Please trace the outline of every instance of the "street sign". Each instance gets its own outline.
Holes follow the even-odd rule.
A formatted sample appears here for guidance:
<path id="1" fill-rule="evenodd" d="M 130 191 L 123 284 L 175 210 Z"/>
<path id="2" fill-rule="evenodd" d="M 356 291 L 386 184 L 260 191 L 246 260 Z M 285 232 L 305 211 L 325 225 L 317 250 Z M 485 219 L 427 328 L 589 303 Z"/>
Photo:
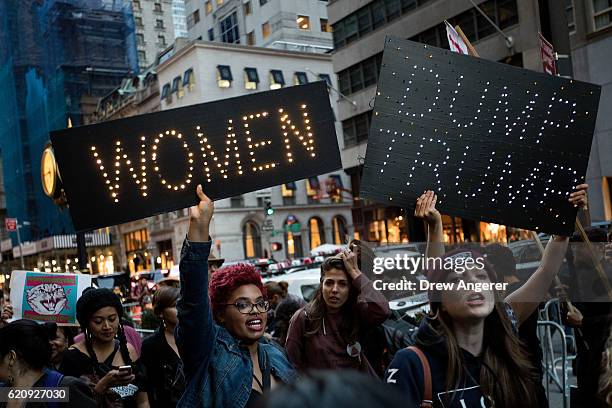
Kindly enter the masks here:
<path id="1" fill-rule="evenodd" d="M 5 227 L 7 231 L 16 231 L 17 229 L 17 219 L 15 218 L 6 218 L 5 221 Z"/>
<path id="2" fill-rule="evenodd" d="M 270 219 L 266 219 L 262 228 L 263 231 L 273 231 L 274 229 L 273 221 Z"/>
<path id="3" fill-rule="evenodd" d="M 555 56 L 554 48 L 552 44 L 546 40 L 546 38 L 540 33 L 538 33 L 540 42 L 541 50 L 541 56 L 543 68 L 544 72 L 551 75 L 557 75 L 556 61 Z"/>

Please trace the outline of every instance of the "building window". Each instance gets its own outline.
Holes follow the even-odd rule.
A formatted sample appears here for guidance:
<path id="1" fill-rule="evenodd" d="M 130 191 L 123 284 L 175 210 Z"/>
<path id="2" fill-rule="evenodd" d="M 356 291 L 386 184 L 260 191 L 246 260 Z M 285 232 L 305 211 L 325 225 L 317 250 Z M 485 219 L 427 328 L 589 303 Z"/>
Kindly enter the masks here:
<path id="1" fill-rule="evenodd" d="M 223 5 L 224 1 L 225 0 L 216 0 L 217 7 L 218 6 L 219 6 Z"/>
<path id="2" fill-rule="evenodd" d="M 377 83 L 378 75 L 382 62 L 382 53 L 380 53 L 339 72 L 338 77 L 340 92 L 347 95 L 361 90 Z"/>
<path id="3" fill-rule="evenodd" d="M 136 17 L 134 18 L 135 20 L 135 25 L 138 27 L 143 27 L 142 18 L 143 17 Z"/>
<path id="4" fill-rule="evenodd" d="M 230 207 L 233 208 L 243 208 L 244 206 L 244 199 L 243 195 L 238 195 L 240 196 L 235 196 L 230 198 Z"/>
<path id="5" fill-rule="evenodd" d="M 329 74 L 321 73 L 319 75 L 318 73 L 318 78 L 326 82 L 327 86 L 331 87 L 332 85 L 331 78 Z"/>
<path id="6" fill-rule="evenodd" d="M 332 232 L 333 240 L 335 245 L 343 245 L 348 243 L 348 232 L 346 224 L 346 220 L 342 216 L 338 215 L 332 218 Z"/>
<path id="7" fill-rule="evenodd" d="M 311 250 L 325 243 L 324 228 L 323 222 L 320 218 L 316 217 L 312 217 L 309 221 L 310 250 Z"/>
<path id="8" fill-rule="evenodd" d="M 287 258 L 298 258 L 303 256 L 303 251 L 301 237 L 301 225 L 295 216 L 291 215 L 287 217 L 284 226 L 285 231 L 286 248 Z"/>
<path id="9" fill-rule="evenodd" d="M 164 29 L 164 24 L 163 20 L 157 19 L 156 22 L 156 26 L 154 26 L 158 29 Z M 195 18 L 194 18 L 194 22 L 197 23 L 199 20 L 199 13 L 196 15 L 198 16 L 197 20 L 197 22 Z M 198 12 L 197 9 L 195 13 L 194 11 L 194 16 L 195 17 L 196 12 Z"/>
<path id="10" fill-rule="evenodd" d="M 138 54 L 139 64 L 142 66 L 146 65 L 146 52 L 144 51 L 138 51 Z"/>
<path id="11" fill-rule="evenodd" d="M 284 77 L 282 71 L 278 70 L 271 70 L 270 73 L 270 89 L 277 89 L 282 88 L 285 84 Z"/>
<path id="12" fill-rule="evenodd" d="M 268 1 L 269 0 L 259 0 L 259 2 L 260 6 L 261 6 L 265 5 Z"/>
<path id="13" fill-rule="evenodd" d="M 251 221 L 247 221 L 243 228 L 243 243 L 245 255 L 246 258 L 258 258 L 262 257 L 262 248 L 260 230 L 258 226 L 255 222 Z"/>
<path id="14" fill-rule="evenodd" d="M 244 71 L 245 71 L 244 75 L 245 81 L 245 89 L 250 90 L 256 90 L 258 86 L 259 80 L 258 74 L 256 68 L 245 68 Z"/>
<path id="15" fill-rule="evenodd" d="M 268 37 L 270 34 L 270 26 L 269 22 L 266 22 L 262 24 L 262 35 L 264 39 Z"/>
<path id="16" fill-rule="evenodd" d="M 210 41 L 214 41 L 214 30 L 215 29 L 211 28 L 209 29 L 208 30 L 208 40 Z"/>
<path id="17" fill-rule="evenodd" d="M 159 37 L 158 35 L 158 45 L 162 46 L 166 46 L 166 41 L 164 36 L 160 35 Z"/>
<path id="18" fill-rule="evenodd" d="M 161 95 L 161 99 L 171 99 L 170 86 L 170 84 L 165 84 L 162 89 Z M 169 103 L 168 100 L 167 102 Z"/>
<path id="19" fill-rule="evenodd" d="M 222 42 L 229 43 L 240 43 L 239 29 L 238 24 L 237 14 L 238 13 L 234 12 L 220 22 L 220 28 L 221 38 Z"/>
<path id="20" fill-rule="evenodd" d="M 294 85 L 300 85 L 307 84 L 309 83 L 308 78 L 306 72 L 295 72 L 294 77 Z"/>
<path id="21" fill-rule="evenodd" d="M 320 21 L 320 28 L 322 32 L 326 32 L 330 33 L 332 31 L 331 28 L 331 27 L 328 22 L 328 19 L 325 19 L 321 18 Z"/>
<path id="22" fill-rule="evenodd" d="M 305 180 L 307 198 L 309 204 L 319 203 L 320 199 L 320 186 L 319 182 L 318 177 L 311 177 L 307 180 Z"/>
<path id="23" fill-rule="evenodd" d="M 310 30 L 310 20 L 308 16 L 300 15 L 298 15 L 296 21 L 299 29 L 306 30 Z"/>
<path id="24" fill-rule="evenodd" d="M 136 34 L 137 44 L 137 45 L 142 46 L 144 46 L 145 42 L 144 39 L 144 35 L 142 34 Z"/>
<path id="25" fill-rule="evenodd" d="M 230 67 L 226 65 L 218 65 L 217 68 L 217 76 L 218 86 L 221 88 L 229 88 L 233 79 Z"/>
<path id="26" fill-rule="evenodd" d="M 568 23 L 568 28 L 570 33 L 574 33 L 576 30 L 574 12 L 573 0 L 565 0 L 566 4 L 566 15 Z"/>
<path id="27" fill-rule="evenodd" d="M 178 77 L 175 77 L 172 83 L 172 87 L 171 92 L 173 93 L 177 93 L 178 98 L 182 98 L 184 94 L 183 86 L 182 85 L 181 76 L 176 76 Z"/>
<path id="28" fill-rule="evenodd" d="M 132 4 L 133 4 L 133 9 L 136 11 L 141 11 L 141 4 L 139 0 L 134 0 Z"/>
<path id="29" fill-rule="evenodd" d="M 359 115 L 357 115 L 342 122 L 345 147 L 356 145 L 367 140 L 369 131 L 372 113 L 369 111 Z"/>
<path id="30" fill-rule="evenodd" d="M 252 4 L 250 0 L 243 4 L 244 12 L 245 16 L 252 14 Z"/>
<path id="31" fill-rule="evenodd" d="M 205 3 L 205 14 L 207 15 L 211 13 L 213 9 L 212 2 L 209 0 L 207 0 Z"/>
<path id="32" fill-rule="evenodd" d="M 154 6 L 154 11 L 160 13 L 162 13 L 163 12 L 161 3 L 155 3 Z"/>
<path id="33" fill-rule="evenodd" d="M 195 83 L 195 80 L 192 68 L 188 68 L 184 73 L 183 78 L 183 87 L 187 86 L 189 91 L 191 91 L 192 90 Z"/>
<path id="34" fill-rule="evenodd" d="M 592 0 L 593 8 L 593 12 L 594 26 L 595 30 L 599 30 L 607 27 L 612 25 L 612 0 Z"/>
<path id="35" fill-rule="evenodd" d="M 255 45 L 255 35 L 254 31 L 250 31 L 252 32 L 247 33 L 247 45 Z"/>
<path id="36" fill-rule="evenodd" d="M 295 192 L 297 188 L 295 182 L 290 182 L 292 183 L 287 183 L 282 185 L 281 188 L 281 193 L 283 200 L 283 205 L 295 205 Z"/>

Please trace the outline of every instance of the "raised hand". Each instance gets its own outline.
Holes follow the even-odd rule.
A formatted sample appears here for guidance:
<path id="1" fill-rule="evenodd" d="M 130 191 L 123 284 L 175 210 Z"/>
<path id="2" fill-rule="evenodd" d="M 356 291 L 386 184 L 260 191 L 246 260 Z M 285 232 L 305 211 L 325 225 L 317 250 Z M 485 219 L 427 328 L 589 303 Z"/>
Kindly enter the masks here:
<path id="1" fill-rule="evenodd" d="M 347 249 L 342 252 L 339 255 L 343 262 L 346 268 L 348 273 L 352 279 L 356 279 L 361 273 L 358 267 L 358 254 L 354 251 L 350 249 Z"/>
<path id="2" fill-rule="evenodd" d="M 574 205 L 574 207 L 578 207 L 586 210 L 588 207 L 588 195 L 587 197 L 588 184 L 581 184 L 576 187 L 574 192 L 570 194 L 568 201 Z"/>
<path id="3" fill-rule="evenodd" d="M 415 211 L 415 217 L 424 219 L 429 225 L 434 225 L 441 222 L 441 215 L 439 211 L 435 207 L 437 200 L 437 195 L 433 191 L 429 190 L 421 195 L 417 200 Z"/>
<path id="4" fill-rule="evenodd" d="M 190 207 L 190 220 L 189 229 L 187 237 L 190 241 L 204 242 L 209 240 L 209 227 L 214 211 L 214 204 L 212 200 L 204 194 L 201 185 L 198 185 L 196 191 L 197 195 L 200 200 L 198 205 Z"/>

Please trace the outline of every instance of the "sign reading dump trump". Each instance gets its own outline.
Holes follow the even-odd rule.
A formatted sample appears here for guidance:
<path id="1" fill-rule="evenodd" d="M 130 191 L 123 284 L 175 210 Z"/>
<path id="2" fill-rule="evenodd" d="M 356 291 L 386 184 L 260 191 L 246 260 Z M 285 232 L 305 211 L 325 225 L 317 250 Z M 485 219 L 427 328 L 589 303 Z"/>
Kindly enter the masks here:
<path id="1" fill-rule="evenodd" d="M 585 178 L 598 107 L 600 87 L 454 53 L 446 50 L 395 38 L 387 38 L 367 149 L 361 195 L 382 203 L 414 208 L 417 198 L 429 188 L 438 194 L 438 207 L 442 212 L 455 216 L 559 234 L 571 234 L 577 209 L 568 202 L 569 195 Z"/>
<path id="2" fill-rule="evenodd" d="M 75 228 L 80 231 L 95 229 L 193 205 L 197 202 L 195 187 L 201 183 L 206 194 L 216 200 L 336 170 L 341 167 L 332 111 L 325 83 L 321 81 L 314 83 L 118 120 L 52 132 L 51 137 Z"/>

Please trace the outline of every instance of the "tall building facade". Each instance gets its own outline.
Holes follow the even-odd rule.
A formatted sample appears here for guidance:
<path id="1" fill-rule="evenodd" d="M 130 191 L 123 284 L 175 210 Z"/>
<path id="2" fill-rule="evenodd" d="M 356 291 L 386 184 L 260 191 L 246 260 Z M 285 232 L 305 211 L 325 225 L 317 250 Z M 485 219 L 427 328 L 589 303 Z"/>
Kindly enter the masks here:
<path id="1" fill-rule="evenodd" d="M 6 196 L 6 215 L 27 224 L 20 230 L 22 241 L 31 243 L 27 252 L 26 267 L 34 268 L 38 262 L 32 256 L 56 248 L 46 241 L 37 248 L 38 242 L 54 236 L 67 236 L 67 243 L 61 245 L 63 250 L 77 247 L 70 237 L 74 230 L 67 210 L 61 210 L 43 192 L 41 185 L 41 154 L 49 140 L 49 131 L 65 128 L 69 121 L 75 126 L 86 123 L 97 106 L 97 100 L 118 85 L 126 74 L 138 70 L 132 11 L 128 0 L 103 1 L 99 0 L 30 0 L 20 1 L 2 0 L 0 4 L 0 79 L 3 85 L 0 89 L 0 139 Z M 12 236 L 13 249 L 3 245 L 3 251 L 19 255 L 16 237 Z M 102 241 L 91 238 L 88 245 L 98 245 Z"/>
<path id="2" fill-rule="evenodd" d="M 139 65 L 142 70 L 154 63 L 158 54 L 173 43 L 175 36 L 174 16 L 176 12 L 174 7 L 173 0 L 131 0 L 135 26 L 135 31 Z"/>
<path id="3" fill-rule="evenodd" d="M 228 260 L 235 260 L 271 256 L 279 260 L 309 256 L 311 249 L 324 243 L 345 244 L 354 236 L 350 210 L 351 200 L 348 176 L 340 169 L 335 172 L 217 201 L 210 235 L 215 239 L 214 252 Z M 167 59 L 164 55 L 157 71 L 161 92 L 161 109 L 165 110 L 309 82 L 325 80 L 336 86 L 330 56 L 325 54 L 306 53 L 203 41 L 193 41 L 183 48 L 167 51 L 173 55 Z M 188 226 L 187 213 L 179 213 L 179 218 L 173 221 L 174 226 L 173 246 L 176 260 Z M 267 201 L 275 211 L 271 218 L 273 231 L 267 231 L 262 227 L 266 224 L 265 209 Z M 336 94 L 332 94 L 329 101 L 336 112 Z M 273 243 L 281 244 L 282 249 L 273 251 Z M 338 122 L 335 128 L 339 136 L 340 126 Z"/>
<path id="4" fill-rule="evenodd" d="M 542 31 L 540 6 L 537 0 L 480 0 L 475 3 L 513 40 L 511 45 L 496 30 L 469 2 L 444 0 L 336 0 L 328 5 L 329 20 L 333 28 L 334 41 L 333 64 L 338 77 L 340 91 L 348 97 L 338 101 L 339 117 L 343 127 L 342 155 L 347 171 L 351 176 L 354 193 L 357 198 L 361 171 L 366 149 L 372 111 L 372 102 L 375 95 L 385 36 L 390 35 L 448 49 L 444 20 L 461 27 L 482 58 L 515 65 L 542 72 L 538 32 Z M 604 67 L 609 66 L 610 53 L 603 52 L 604 47 L 609 46 L 610 7 L 596 6 L 602 2 L 588 0 L 576 8 L 575 19 L 570 0 L 566 1 L 575 32 L 573 36 L 575 77 L 602 84 L 610 83 L 610 70 Z M 422 232 L 415 228 L 414 220 L 401 214 L 399 208 L 385 207 L 363 200 L 357 200 L 353 215 L 356 230 L 369 240 L 390 242 L 402 240 L 405 233 L 410 240 L 423 239 Z M 600 113 L 587 178 L 592 182 L 590 194 L 593 219 L 601 219 L 604 212 L 602 197 L 607 194 L 609 204 L 609 190 L 604 192 L 606 180 L 610 185 L 610 116 Z M 444 233 L 448 241 L 505 239 L 513 234 L 523 233 L 503 226 L 444 216 Z M 601 107 L 609 106 L 609 100 L 604 89 Z M 584 31 L 578 28 L 584 21 L 590 29 Z M 404 220 L 397 224 L 399 216 Z"/>
<path id="5" fill-rule="evenodd" d="M 583 1 L 568 1 L 566 9 L 570 31 L 570 37 L 574 75 L 576 79 L 602 85 L 602 90 L 595 132 L 587 174 L 587 181 L 589 185 L 589 203 L 591 219 L 595 221 L 612 220 L 612 116 L 609 111 L 612 103 L 612 51 L 612 3 L 604 1 L 591 0 Z"/>
<path id="6" fill-rule="evenodd" d="M 186 12 L 185 0 L 173 0 L 172 5 L 173 13 L 174 35 L 175 38 L 180 37 L 187 37 L 187 33 Z"/>
<path id="7" fill-rule="evenodd" d="M 196 39 L 249 45 L 307 52 L 329 52 L 333 49 L 331 30 L 327 16 L 327 1 L 314 0 L 206 0 L 204 1 L 187 1 L 187 17 L 188 35 L 190 39 Z"/>

